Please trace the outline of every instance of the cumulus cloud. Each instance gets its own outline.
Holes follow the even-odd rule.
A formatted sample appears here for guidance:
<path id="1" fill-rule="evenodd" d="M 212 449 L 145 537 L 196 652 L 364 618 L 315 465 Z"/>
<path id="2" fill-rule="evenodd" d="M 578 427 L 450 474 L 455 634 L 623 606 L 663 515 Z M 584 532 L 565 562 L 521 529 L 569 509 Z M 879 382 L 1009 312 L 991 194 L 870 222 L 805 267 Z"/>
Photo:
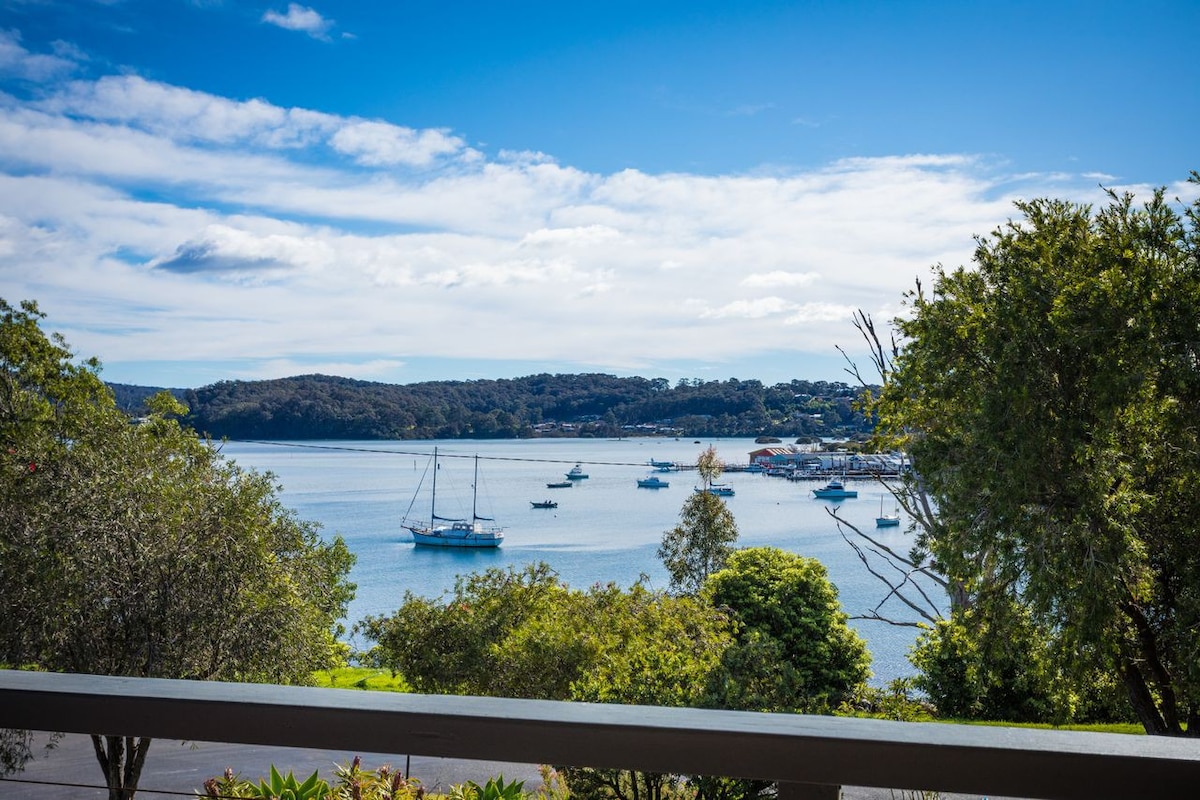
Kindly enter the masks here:
<path id="1" fill-rule="evenodd" d="M 445 130 L 437 129 L 418 130 L 376 121 L 358 121 L 341 126 L 330 140 L 331 146 L 339 152 L 353 157 L 358 163 L 368 166 L 382 166 L 403 165 L 423 167 L 432 164 L 441 156 L 456 154 L 464 148 L 464 141 Z"/>
<path id="2" fill-rule="evenodd" d="M 286 109 L 259 99 L 239 101 L 148 80 L 135 75 L 104 76 L 97 81 L 74 81 L 38 103 L 37 107 L 50 113 L 123 124 L 176 140 L 189 140 L 220 144 L 250 143 L 270 147 L 303 147 L 334 133 L 343 122 L 331 115 L 296 108 Z"/>
<path id="3" fill-rule="evenodd" d="M 313 9 L 296 3 L 289 3 L 286 13 L 282 13 L 270 9 L 263 14 L 262 21 L 288 30 L 303 32 L 315 39 L 329 41 L 329 32 L 335 24 L 333 20 L 326 19 L 319 13 Z"/>
<path id="4" fill-rule="evenodd" d="M 590 173 L 538 153 L 511 152 L 489 159 L 454 132 L 277 106 L 265 100 L 227 98 L 129 75 L 51 84 L 33 100 L 6 97 L 0 107 L 0 280 L 11 299 L 36 298 L 80 353 L 99 355 L 109 365 L 182 360 L 209 363 L 248 358 L 246 377 L 267 377 L 292 369 L 402 380 L 404 363 L 417 359 L 521 359 L 658 373 L 656 365 L 669 361 L 740 364 L 754 378 L 753 360 L 827 352 L 853 336 L 849 315 L 860 307 L 882 320 L 893 312 L 902 292 L 933 265 L 969 263 L 975 234 L 986 233 L 1011 214 L 1014 197 L 1063 192 L 1063 176 L 1011 176 L 973 155 L 931 154 L 843 160 L 812 169 L 761 175 L 652 174 L 640 170 Z M 0 62 L 10 75 L 56 74 L 23 66 L 32 57 L 13 34 L 0 35 Z M 1094 181 L 1076 178 L 1070 187 L 1079 201 L 1102 199 Z"/>
<path id="5" fill-rule="evenodd" d="M 131 133 L 118 135 L 123 139 L 133 138 L 132 130 L 152 135 L 158 142 L 147 151 L 161 150 L 167 143 L 200 144 L 217 148 L 237 148 L 220 158 L 245 158 L 252 149 L 265 152 L 306 149 L 320 144 L 362 166 L 426 168 L 449 159 L 466 164 L 478 161 L 480 155 L 466 146 L 463 139 L 444 129 L 415 129 L 377 120 L 338 116 L 307 109 L 280 107 L 261 99 L 235 100 L 148 80 L 135 75 L 106 76 L 94 81 L 72 81 L 30 105 L 25 113 L 41 111 L 44 125 L 76 136 L 106 137 L 106 130 L 79 121 L 109 124 L 129 129 Z"/>

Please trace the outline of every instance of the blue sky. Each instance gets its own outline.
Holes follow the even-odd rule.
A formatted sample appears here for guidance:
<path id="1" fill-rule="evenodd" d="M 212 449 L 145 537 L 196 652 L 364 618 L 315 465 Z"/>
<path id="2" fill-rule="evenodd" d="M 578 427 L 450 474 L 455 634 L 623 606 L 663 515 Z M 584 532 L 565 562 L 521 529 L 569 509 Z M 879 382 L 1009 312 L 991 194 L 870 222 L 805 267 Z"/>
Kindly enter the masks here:
<path id="1" fill-rule="evenodd" d="M 968 264 L 975 241 L 1013 216 L 1013 200 L 1046 195 L 1102 203 L 1102 186 L 1144 195 L 1160 184 L 1186 200 L 1188 170 L 1199 169 L 1200 63 L 1193 55 L 1200 5 L 1194 2 L 606 2 L 602 3 L 252 2 L 205 0 L 0 0 L 0 298 L 35 300 L 80 356 L 99 356 L 109 381 L 176 387 L 319 372 L 396 383 L 590 371 L 670 379 L 849 379 L 836 346 L 860 352 L 850 318 L 856 308 L 885 320 L 901 312 L 902 293 L 934 266 Z"/>

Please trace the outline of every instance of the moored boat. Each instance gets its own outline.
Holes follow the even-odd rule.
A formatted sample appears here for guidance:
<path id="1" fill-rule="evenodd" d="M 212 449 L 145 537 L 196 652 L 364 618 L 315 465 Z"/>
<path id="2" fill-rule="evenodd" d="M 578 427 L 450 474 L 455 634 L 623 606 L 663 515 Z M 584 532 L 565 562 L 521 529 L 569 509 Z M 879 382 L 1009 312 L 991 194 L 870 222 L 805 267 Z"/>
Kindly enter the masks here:
<path id="1" fill-rule="evenodd" d="M 832 479 L 823 487 L 812 490 L 815 497 L 823 499 L 831 499 L 854 498 L 858 496 L 857 490 L 850 489 L 846 489 L 842 481 L 836 479 Z"/>
<path id="2" fill-rule="evenodd" d="M 531 501 L 532 508 L 537 509 L 552 509 L 558 507 L 558 502 L 551 500 L 547 500 L 543 501 Z"/>
<path id="3" fill-rule="evenodd" d="M 881 507 L 879 516 L 876 519 L 876 527 L 892 527 L 899 526 L 900 522 L 899 510 L 898 506 L 893 514 L 886 514 L 883 509 L 883 498 L 881 495 Z"/>
<path id="4" fill-rule="evenodd" d="M 549 482 L 546 484 L 547 488 L 569 488 L 574 485 L 569 479 L 564 481 L 554 482 Z"/>
<path id="5" fill-rule="evenodd" d="M 702 493 L 706 492 L 718 496 L 734 496 L 735 493 L 733 488 L 727 484 L 712 484 L 705 488 L 697 487 L 693 490 L 697 493 Z"/>
<path id="6" fill-rule="evenodd" d="M 567 480 L 579 480 L 589 478 L 588 474 L 584 472 L 580 463 L 576 463 L 566 474 Z"/>
<path id="7" fill-rule="evenodd" d="M 637 486 L 640 488 L 665 488 L 669 487 L 669 482 L 661 479 L 655 475 L 651 475 L 637 480 Z"/>
<path id="8" fill-rule="evenodd" d="M 475 456 L 475 478 L 472 484 L 472 516 L 468 519 L 458 519 L 442 517 L 437 514 L 437 494 L 438 452 L 435 447 L 432 459 L 433 469 L 429 520 L 411 520 L 406 516 L 400 525 L 411 532 L 415 544 L 428 546 L 485 548 L 499 546 L 504 537 L 503 528 L 493 525 L 484 525 L 485 522 L 495 522 L 490 518 L 479 516 L 477 512 L 478 455 Z"/>

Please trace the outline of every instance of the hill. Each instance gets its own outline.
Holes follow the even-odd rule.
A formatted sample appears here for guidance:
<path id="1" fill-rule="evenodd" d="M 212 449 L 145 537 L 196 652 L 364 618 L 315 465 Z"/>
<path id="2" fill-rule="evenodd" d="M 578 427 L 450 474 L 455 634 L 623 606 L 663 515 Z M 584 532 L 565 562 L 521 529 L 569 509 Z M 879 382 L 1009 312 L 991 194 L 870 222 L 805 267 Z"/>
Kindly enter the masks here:
<path id="1" fill-rule="evenodd" d="M 513 379 L 429 382 L 398 385 L 313 374 L 266 381 L 224 381 L 196 389 L 170 389 L 190 408 L 187 424 L 216 438 L 305 440 L 343 439 L 518 438 L 540 436 L 594 436 L 667 435 L 704 437 L 727 436 L 773 436 L 783 438 L 826 436 L 848 437 L 869 432 L 872 425 L 852 406 L 861 391 L 844 383 L 796 380 L 767 387 L 758 380 L 682 380 L 673 387 L 665 379 L 621 378 L 604 374 L 542 374 Z M 111 384 L 121 406 L 134 415 L 156 388 Z"/>

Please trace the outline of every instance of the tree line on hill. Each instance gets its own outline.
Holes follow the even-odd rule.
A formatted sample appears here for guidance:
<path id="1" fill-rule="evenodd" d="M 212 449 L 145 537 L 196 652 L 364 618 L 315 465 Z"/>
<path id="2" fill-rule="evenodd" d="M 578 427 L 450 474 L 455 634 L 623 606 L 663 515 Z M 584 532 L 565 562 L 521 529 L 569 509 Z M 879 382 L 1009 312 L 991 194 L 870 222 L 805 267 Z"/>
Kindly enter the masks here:
<path id="1" fill-rule="evenodd" d="M 605 374 L 540 374 L 513 379 L 427 382 L 399 385 L 320 375 L 308 375 L 264 381 L 222 381 L 202 388 L 169 390 L 189 408 L 184 424 L 216 438 L 311 439 L 386 439 L 527 438 L 537 436 L 615 437 L 643 434 L 662 434 L 692 437 L 749 436 L 849 438 L 870 433 L 873 424 L 856 408 L 862 389 L 839 382 L 795 380 L 768 386 L 757 380 L 680 380 L 674 387 L 664 378 L 618 377 Z M 161 389 L 109 383 L 119 405 L 132 415 L 141 415 L 144 400 Z"/>

